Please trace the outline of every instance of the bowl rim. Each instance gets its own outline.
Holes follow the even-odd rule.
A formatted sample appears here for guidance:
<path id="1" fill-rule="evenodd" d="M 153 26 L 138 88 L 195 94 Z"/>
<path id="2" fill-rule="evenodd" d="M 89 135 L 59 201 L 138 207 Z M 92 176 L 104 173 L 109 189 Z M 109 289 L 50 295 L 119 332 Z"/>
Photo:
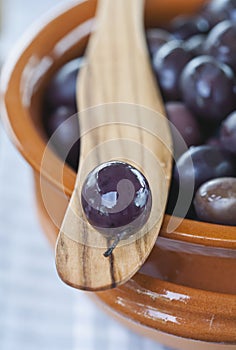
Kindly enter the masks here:
<path id="1" fill-rule="evenodd" d="M 49 170 L 41 169 L 41 163 L 45 149 L 46 143 L 37 131 L 35 126 L 30 119 L 30 114 L 23 104 L 20 93 L 21 89 L 20 85 L 22 73 L 28 58 L 41 34 L 52 27 L 52 23 L 59 20 L 61 16 L 78 6 L 87 6 L 88 0 L 76 0 L 71 3 L 57 5 L 54 9 L 35 22 L 20 40 L 3 65 L 0 84 L 1 98 L 1 111 L 3 122 L 13 142 L 26 160 L 38 174 L 42 171 L 41 175 L 54 186 L 58 189 L 63 191 L 69 197 L 71 196 L 76 178 L 76 174 L 66 163 L 64 167 L 63 186 L 52 166 Z M 220 225 L 184 219 L 179 226 L 174 232 L 167 233 L 167 226 L 170 219 L 170 215 L 165 215 L 164 222 L 160 234 L 163 237 L 208 246 L 225 248 L 230 249 L 236 249 L 236 231 L 235 226 Z M 53 151 L 49 153 L 51 161 L 59 166 L 62 162 Z M 23 127 L 18 121 L 18 113 L 15 113 L 15 109 L 20 111 L 27 122 Z M 34 147 L 32 147 L 32 142 L 29 142 L 29 134 L 34 141 Z M 92 19 L 93 15 L 91 12 L 89 18 Z M 96 5 L 96 0 L 92 2 Z M 13 101 L 17 104 L 12 103 Z"/>

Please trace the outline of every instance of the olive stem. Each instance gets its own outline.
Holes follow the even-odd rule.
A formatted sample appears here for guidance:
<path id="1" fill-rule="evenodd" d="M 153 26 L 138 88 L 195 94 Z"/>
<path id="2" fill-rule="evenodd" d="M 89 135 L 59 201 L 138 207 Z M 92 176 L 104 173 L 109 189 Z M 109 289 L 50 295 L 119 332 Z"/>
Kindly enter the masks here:
<path id="1" fill-rule="evenodd" d="M 122 233 L 118 233 L 116 238 L 115 239 L 112 244 L 103 255 L 105 256 L 103 257 L 109 257 L 113 252 L 113 251 L 116 247 L 120 241 L 125 236 L 126 232 L 124 230 Z"/>

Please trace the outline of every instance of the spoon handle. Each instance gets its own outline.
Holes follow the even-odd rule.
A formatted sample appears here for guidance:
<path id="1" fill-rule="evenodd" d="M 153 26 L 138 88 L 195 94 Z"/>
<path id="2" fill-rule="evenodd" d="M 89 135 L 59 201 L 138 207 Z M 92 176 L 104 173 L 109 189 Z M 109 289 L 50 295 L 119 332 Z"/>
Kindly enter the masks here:
<path id="1" fill-rule="evenodd" d="M 167 162 L 169 150 L 162 145 L 171 145 L 171 140 L 168 123 L 164 118 L 145 118 L 142 107 L 149 109 L 165 116 L 165 110 L 152 69 L 146 42 L 144 24 L 144 0 L 99 0 L 96 19 L 97 29 L 90 39 L 86 54 L 87 62 L 79 74 L 79 78 L 77 82 L 77 102 L 80 111 L 87 111 L 80 114 L 81 141 L 80 166 L 81 170 L 84 160 L 89 163 L 88 154 L 100 144 L 104 144 L 112 138 L 117 140 L 128 138 L 151 149 L 160 161 L 167 164 L 167 173 L 171 168 L 171 162 Z M 101 163 L 114 158 L 116 153 L 113 148 L 102 147 L 96 155 L 96 159 L 91 159 L 92 163 L 88 170 L 91 170 Z M 162 141 L 153 140 L 143 131 L 147 125 L 154 135 L 162 135 Z M 89 117 L 89 108 L 102 105 L 105 107 L 98 109 L 99 116 Z M 142 171 L 146 167 L 145 160 L 141 151 L 138 163 Z M 129 112 L 128 103 L 138 107 L 133 109 L 134 116 L 130 117 Z M 124 128 L 125 121 L 136 126 L 132 131 L 129 127 Z M 128 149 L 124 149 L 120 159 L 125 161 Z M 117 142 L 114 147 L 123 148 Z M 106 111 L 106 104 L 110 104 L 108 111 Z M 99 121 L 99 129 L 94 125 Z"/>
<path id="2" fill-rule="evenodd" d="M 78 93 L 78 105 L 81 110 L 100 104 L 116 102 L 135 103 L 158 111 L 164 114 L 164 110 L 162 100 L 153 74 L 146 42 L 143 20 L 144 4 L 144 0 L 100 0 L 98 4 L 97 19 L 97 29 L 90 39 L 87 51 L 87 63 L 80 74 L 79 81 L 79 85 L 85 87 Z"/>

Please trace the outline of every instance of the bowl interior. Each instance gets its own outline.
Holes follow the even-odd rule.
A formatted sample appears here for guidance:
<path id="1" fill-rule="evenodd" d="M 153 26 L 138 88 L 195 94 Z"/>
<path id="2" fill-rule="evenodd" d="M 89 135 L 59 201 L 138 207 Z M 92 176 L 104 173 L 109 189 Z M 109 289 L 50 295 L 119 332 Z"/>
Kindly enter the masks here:
<path id="1" fill-rule="evenodd" d="M 27 160 L 39 174 L 47 138 L 43 128 L 42 105 L 43 92 L 46 85 L 56 70 L 69 60 L 84 54 L 89 35 L 93 27 L 96 7 L 96 1 L 90 0 L 88 1 L 80 1 L 64 5 L 54 10 L 32 27 L 16 48 L 6 63 L 2 76 L 1 88 L 4 99 L 4 117 L 5 123 L 9 129 L 16 144 Z M 185 219 L 174 232 L 168 232 L 167 228 L 170 218 L 167 214 L 161 232 L 162 237 L 201 245 L 231 249 L 236 249 L 236 238 L 235 227 L 210 224 Z M 178 0 L 167 4 L 153 0 L 147 0 L 145 16 L 147 27 L 156 26 L 168 20 L 178 13 L 190 12 L 196 10 L 203 1 L 199 0 L 193 0 L 189 2 Z M 53 185 L 59 189 L 63 189 L 66 195 L 70 196 L 73 190 L 76 174 L 69 166 L 65 165 L 63 175 L 63 184 L 56 169 L 61 166 L 61 161 L 52 150 L 49 159 L 51 166 L 43 170 L 43 176 Z M 21 123 L 18 122 L 20 114 Z"/>

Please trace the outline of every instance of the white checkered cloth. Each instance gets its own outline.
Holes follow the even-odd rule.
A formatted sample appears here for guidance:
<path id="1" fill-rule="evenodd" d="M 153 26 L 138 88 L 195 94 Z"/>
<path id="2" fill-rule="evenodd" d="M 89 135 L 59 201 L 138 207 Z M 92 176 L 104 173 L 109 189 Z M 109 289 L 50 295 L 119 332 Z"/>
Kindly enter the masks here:
<path id="1" fill-rule="evenodd" d="M 88 298 L 86 294 L 69 288 L 60 282 L 55 271 L 53 253 L 39 225 L 34 204 L 33 183 L 30 168 L 13 147 L 0 126 L 0 350 L 131 350 L 164 350 L 162 346 L 147 339 L 137 336 L 102 313 Z M 4 51 L 4 55 L 22 32 L 33 19 L 53 5 L 59 2 L 55 0 L 42 0 L 38 1 L 26 0 L 5 0 L 3 15 L 4 20 L 1 46 Z"/>

